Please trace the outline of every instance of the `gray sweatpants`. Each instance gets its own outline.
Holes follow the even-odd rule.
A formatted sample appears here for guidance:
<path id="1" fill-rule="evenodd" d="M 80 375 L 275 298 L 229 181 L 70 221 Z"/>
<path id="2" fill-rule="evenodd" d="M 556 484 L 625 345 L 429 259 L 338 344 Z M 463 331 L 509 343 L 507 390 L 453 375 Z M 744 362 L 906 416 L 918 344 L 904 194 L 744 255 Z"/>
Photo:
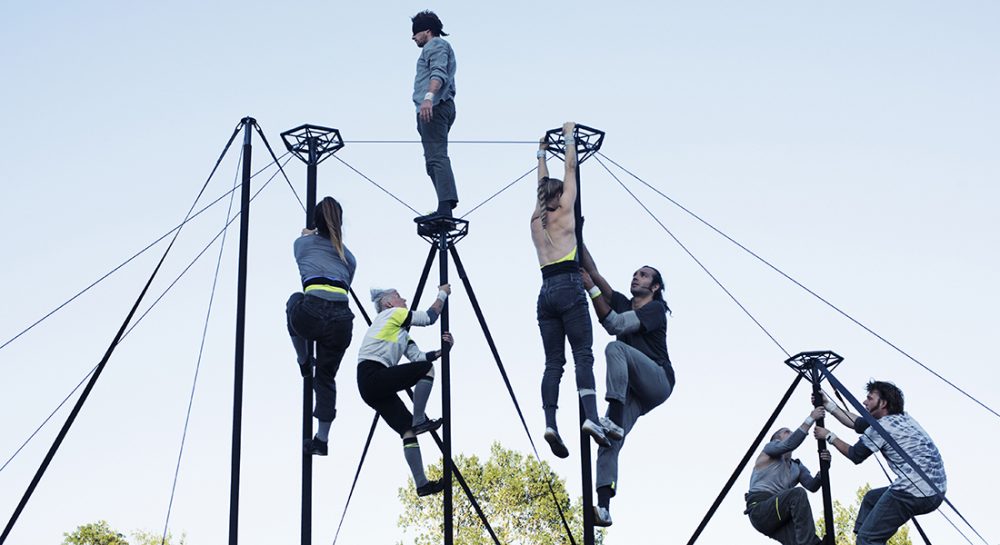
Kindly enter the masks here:
<path id="1" fill-rule="evenodd" d="M 618 458 L 626 437 L 634 426 L 638 418 L 664 402 L 671 394 L 672 388 L 665 371 L 660 365 L 638 350 L 620 341 L 613 341 L 605 348 L 606 362 L 606 399 L 620 401 L 624 406 L 624 413 L 622 425 L 625 435 L 622 440 L 611 440 L 611 447 L 599 447 L 596 474 L 596 487 L 609 486 L 612 490 L 612 495 L 617 494 L 618 471 Z"/>

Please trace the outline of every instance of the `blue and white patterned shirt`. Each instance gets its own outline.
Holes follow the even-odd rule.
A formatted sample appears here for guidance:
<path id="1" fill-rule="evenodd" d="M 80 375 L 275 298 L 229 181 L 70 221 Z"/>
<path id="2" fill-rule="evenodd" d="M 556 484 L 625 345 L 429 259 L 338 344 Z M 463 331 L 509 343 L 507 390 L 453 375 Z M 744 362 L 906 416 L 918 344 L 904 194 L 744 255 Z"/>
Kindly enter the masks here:
<path id="1" fill-rule="evenodd" d="M 946 492 L 947 481 L 941 454 L 927 433 L 908 413 L 886 415 L 877 421 L 914 461 L 942 493 Z M 869 427 L 859 439 L 872 452 L 881 451 L 897 478 L 889 488 L 918 497 L 934 496 L 935 492 L 919 475 L 873 427 Z"/>

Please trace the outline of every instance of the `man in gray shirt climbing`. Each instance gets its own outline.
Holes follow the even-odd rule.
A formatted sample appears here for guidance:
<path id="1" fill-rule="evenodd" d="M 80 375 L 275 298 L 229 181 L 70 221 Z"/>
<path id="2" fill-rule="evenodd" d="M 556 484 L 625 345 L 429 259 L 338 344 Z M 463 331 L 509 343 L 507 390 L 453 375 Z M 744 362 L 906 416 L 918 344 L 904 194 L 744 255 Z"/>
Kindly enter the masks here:
<path id="1" fill-rule="evenodd" d="M 751 523 L 756 530 L 785 545 L 817 545 L 822 542 L 817 535 L 806 491 L 815 492 L 821 487 L 820 475 L 813 476 L 799 460 L 791 458 L 791 452 L 801 444 L 815 421 L 825 416 L 825 409 L 817 406 L 794 432 L 784 427 L 775 433 L 756 460 L 751 477 L 749 491 L 745 496 L 747 507 L 744 513 L 748 515 Z M 820 455 L 823 460 L 830 460 L 830 451 L 823 451 Z"/>
<path id="2" fill-rule="evenodd" d="M 412 98 L 417 110 L 417 128 L 423 146 L 426 170 L 435 188 L 438 200 L 438 206 L 435 212 L 417 219 L 421 221 L 452 216 L 452 210 L 458 203 L 456 186 L 448 153 L 448 134 L 456 116 L 454 97 L 456 93 L 455 78 L 457 66 L 454 52 L 450 44 L 441 37 L 449 35 L 443 31 L 443 24 L 436 14 L 430 11 L 423 11 L 412 17 L 412 39 L 422 51 L 417 61 Z"/>

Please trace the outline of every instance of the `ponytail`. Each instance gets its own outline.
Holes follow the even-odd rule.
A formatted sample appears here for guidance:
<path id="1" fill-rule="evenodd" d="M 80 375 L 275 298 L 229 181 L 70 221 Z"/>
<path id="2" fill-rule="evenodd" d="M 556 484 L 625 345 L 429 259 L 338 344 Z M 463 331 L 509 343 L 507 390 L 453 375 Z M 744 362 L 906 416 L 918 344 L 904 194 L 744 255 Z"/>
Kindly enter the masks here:
<path id="1" fill-rule="evenodd" d="M 318 233 L 323 236 L 329 238 L 333 246 L 336 250 L 342 261 L 346 262 L 346 258 L 343 243 L 342 231 L 343 213 L 342 208 L 338 201 L 332 197 L 326 196 L 316 207 L 314 213 L 314 221 Z"/>

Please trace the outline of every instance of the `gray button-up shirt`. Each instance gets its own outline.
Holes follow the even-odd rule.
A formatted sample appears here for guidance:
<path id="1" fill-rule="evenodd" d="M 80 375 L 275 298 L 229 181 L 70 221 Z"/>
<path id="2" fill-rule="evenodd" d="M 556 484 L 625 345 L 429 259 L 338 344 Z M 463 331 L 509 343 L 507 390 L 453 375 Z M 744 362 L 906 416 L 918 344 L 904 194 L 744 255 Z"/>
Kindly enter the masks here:
<path id="1" fill-rule="evenodd" d="M 456 95 L 455 78 L 457 67 L 454 51 L 448 42 L 440 37 L 434 37 L 425 44 L 417 61 L 414 84 L 413 101 L 418 109 L 429 89 L 430 79 L 437 79 L 441 81 L 441 88 L 435 95 L 433 101 L 434 106 L 445 100 L 451 99 Z"/>

